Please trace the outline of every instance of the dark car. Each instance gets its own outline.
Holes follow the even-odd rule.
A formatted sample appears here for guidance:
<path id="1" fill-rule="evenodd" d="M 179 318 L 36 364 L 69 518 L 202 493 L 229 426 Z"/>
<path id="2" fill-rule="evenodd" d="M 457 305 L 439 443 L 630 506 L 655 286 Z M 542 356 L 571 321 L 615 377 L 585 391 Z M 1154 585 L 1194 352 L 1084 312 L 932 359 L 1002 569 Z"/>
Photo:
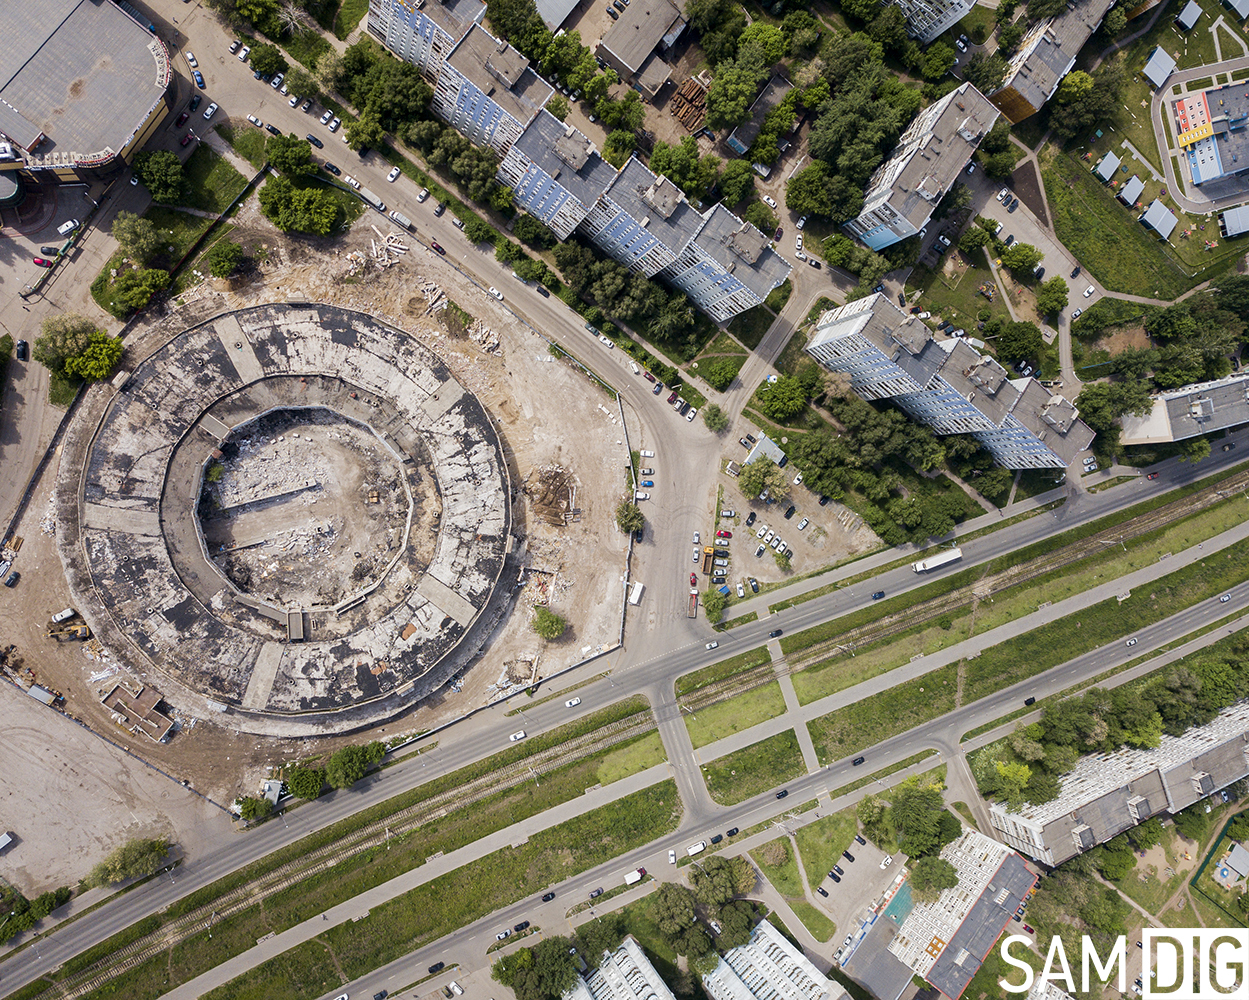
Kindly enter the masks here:
<path id="1" fill-rule="evenodd" d="M 526 920 L 521 922 L 517 924 L 513 927 L 514 932 L 518 933 L 530 927 L 530 922 Z"/>
<path id="2" fill-rule="evenodd" d="M 188 132 L 180 141 L 180 145 L 184 147 L 189 144 L 189 143 L 194 137 L 192 132 Z"/>
<path id="3" fill-rule="evenodd" d="M 855 758 L 852 762 L 852 766 L 859 766 L 865 762 L 865 757 L 861 756 Z"/>
<path id="4" fill-rule="evenodd" d="M 193 96 L 188 105 L 188 110 L 192 112 L 196 111 L 202 102 L 202 94 Z"/>
<path id="5" fill-rule="evenodd" d="M 739 832 L 739 828 L 733 827 L 727 831 L 727 836 L 731 837 L 735 836 Z"/>
<path id="6" fill-rule="evenodd" d="M 434 974 L 440 971 L 445 967 L 445 963 L 440 961 L 430 966 L 428 969 L 429 974 Z"/>
<path id="7" fill-rule="evenodd" d="M 791 519 L 796 511 L 796 506 L 791 504 L 787 509 L 784 515 L 785 519 Z"/>
<path id="8" fill-rule="evenodd" d="M 757 579 L 753 578 L 749 578 L 749 583 L 753 593 L 757 594 L 759 591 L 759 585 Z"/>
<path id="9" fill-rule="evenodd" d="M 675 403 L 680 393 L 676 390 L 673 390 L 667 400 L 668 405 L 671 405 Z"/>
<path id="10" fill-rule="evenodd" d="M 836 883 L 840 883 L 841 877 L 834 873 L 830 872 L 830 878 Z"/>
<path id="11" fill-rule="evenodd" d="M 550 293 L 544 286 L 540 285 L 535 285 L 535 290 L 543 297 L 550 297 Z"/>
<path id="12" fill-rule="evenodd" d="M 821 262 L 814 258 L 809 257 L 807 261 L 808 265 L 816 269 L 822 269 L 822 265 Z"/>
<path id="13" fill-rule="evenodd" d="M 718 834 L 711 837 L 710 843 L 714 845 L 720 843 L 723 839 L 723 835 Z"/>
<path id="14" fill-rule="evenodd" d="M 314 146 L 319 149 L 323 148 L 324 146 L 323 142 L 313 134 L 309 133 L 306 137 L 307 141 Z"/>
<path id="15" fill-rule="evenodd" d="M 684 400 L 678 411 L 681 416 L 685 416 L 691 408 L 690 404 Z"/>
<path id="16" fill-rule="evenodd" d="M 1015 199 L 1009 207 L 1008 209 L 1008 213 L 1012 213 L 1015 212 L 1019 204 L 1018 199 Z"/>
<path id="17" fill-rule="evenodd" d="M 1045 274 L 1045 267 L 1040 267 L 1034 271 L 1035 278 L 1039 281 L 1043 279 Z"/>
<path id="18" fill-rule="evenodd" d="M 769 634 L 769 638 L 775 638 L 780 637 L 783 633 L 783 629 L 774 629 Z"/>
<path id="19" fill-rule="evenodd" d="M 52 268 L 54 265 L 54 261 L 40 257 L 34 257 L 33 261 L 36 265 L 47 268 Z"/>
<path id="20" fill-rule="evenodd" d="M 828 897 L 828 892 L 821 886 L 817 886 L 817 892 L 824 897 Z"/>
<path id="21" fill-rule="evenodd" d="M 53 256 L 59 256 L 61 251 L 59 247 L 53 246 L 41 246 L 40 249 L 41 254 Z"/>
<path id="22" fill-rule="evenodd" d="M 439 201 L 436 206 L 434 212 L 435 217 L 439 217 L 445 212 L 446 208 L 446 202 Z"/>
<path id="23" fill-rule="evenodd" d="M 639 544 L 643 541 L 644 533 L 644 528 L 638 528 L 633 534 L 634 542 Z"/>
<path id="24" fill-rule="evenodd" d="M 855 841 L 861 845 L 866 845 L 866 840 L 860 835 L 856 833 Z"/>
<path id="25" fill-rule="evenodd" d="M 906 300 L 905 296 L 903 292 L 899 292 L 898 295 L 899 306 L 906 307 Z"/>
<path id="26" fill-rule="evenodd" d="M 446 251 L 441 245 L 436 242 L 431 242 L 430 246 L 433 250 L 441 255 L 445 255 Z"/>
<path id="27" fill-rule="evenodd" d="M 179 127 L 186 123 L 189 118 L 190 113 L 189 111 L 185 111 L 180 114 L 175 123 L 175 127 Z"/>
<path id="28" fill-rule="evenodd" d="M 604 890 L 600 887 L 590 892 L 589 897 L 592 899 L 602 895 Z"/>
<path id="29" fill-rule="evenodd" d="M 775 230 L 773 240 L 780 240 L 783 235 L 783 227 L 777 226 Z"/>
<path id="30" fill-rule="evenodd" d="M 1036 697 L 1029 697 L 1024 701 L 1025 706 L 1030 706 L 1034 705 L 1036 701 Z"/>
<path id="31" fill-rule="evenodd" d="M 20 361 L 27 361 L 29 355 L 28 342 L 25 340 L 18 340 L 16 344 L 16 358 Z"/>
<path id="32" fill-rule="evenodd" d="M 1074 278 L 1080 275 L 1082 269 L 1080 266 L 1076 266 L 1070 273 L 1070 277 Z"/>
<path id="33" fill-rule="evenodd" d="M 322 165 L 323 169 L 335 176 L 341 176 L 342 170 L 335 165 L 327 161 Z"/>
<path id="34" fill-rule="evenodd" d="M 727 582 L 727 578 L 723 576 L 712 576 L 712 584 L 724 584 Z"/>
<path id="35" fill-rule="evenodd" d="M 206 85 L 203 77 L 200 71 L 197 70 L 193 72 L 193 77 L 196 84 L 199 89 L 205 89 Z"/>
<path id="36" fill-rule="evenodd" d="M 784 468 L 788 463 L 788 456 L 783 453 L 780 460 L 777 464 L 777 468 Z"/>
<path id="37" fill-rule="evenodd" d="M 885 597 L 885 591 L 876 591 L 871 594 L 873 600 L 879 600 Z"/>
<path id="38" fill-rule="evenodd" d="M 658 395 L 661 393 L 664 387 L 662 383 L 656 383 L 652 390 L 652 394 Z"/>
<path id="39" fill-rule="evenodd" d="M 386 1000 L 389 994 L 387 990 L 381 990 L 373 995 L 373 1000 Z"/>
<path id="40" fill-rule="evenodd" d="M 281 130 L 272 124 L 270 123 L 265 125 L 265 130 L 271 134 L 277 136 L 281 136 L 282 134 Z"/>
<path id="41" fill-rule="evenodd" d="M 839 875 L 844 875 L 844 870 L 838 865 L 833 865 L 832 873 Z M 831 878 L 831 872 L 830 875 Z"/>
<path id="42" fill-rule="evenodd" d="M 830 498 L 825 495 L 821 495 L 819 501 L 819 506 L 826 506 L 830 502 Z"/>
<path id="43" fill-rule="evenodd" d="M 746 526 L 748 527 L 753 525 L 757 519 L 757 513 L 752 511 L 748 515 L 745 522 Z"/>
<path id="44" fill-rule="evenodd" d="M 842 856 L 849 862 L 853 863 L 855 860 L 854 856 L 848 851 L 843 851 Z"/>
<path id="45" fill-rule="evenodd" d="M 541 897 L 543 902 L 549 902 L 555 898 L 555 892 L 548 892 Z"/>
<path id="46" fill-rule="evenodd" d="M 775 797 L 778 799 L 782 799 L 788 796 L 788 792 L 786 789 L 783 789 L 777 792 Z"/>

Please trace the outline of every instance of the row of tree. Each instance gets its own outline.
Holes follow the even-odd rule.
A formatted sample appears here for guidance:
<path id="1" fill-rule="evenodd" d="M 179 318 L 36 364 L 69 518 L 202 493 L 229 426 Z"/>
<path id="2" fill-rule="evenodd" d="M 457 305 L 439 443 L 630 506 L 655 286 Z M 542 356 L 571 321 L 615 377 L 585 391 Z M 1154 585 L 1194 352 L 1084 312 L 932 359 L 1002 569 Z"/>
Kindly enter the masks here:
<path id="1" fill-rule="evenodd" d="M 896 847 L 908 855 L 909 881 L 913 897 L 920 901 L 933 901 L 946 889 L 958 884 L 957 873 L 953 865 L 939 856 L 942 849 L 962 833 L 962 823 L 944 807 L 943 785 L 939 780 L 929 780 L 914 776 L 898 785 L 888 793 L 888 798 L 871 794 L 862 799 L 855 811 L 866 835 L 891 854 Z"/>

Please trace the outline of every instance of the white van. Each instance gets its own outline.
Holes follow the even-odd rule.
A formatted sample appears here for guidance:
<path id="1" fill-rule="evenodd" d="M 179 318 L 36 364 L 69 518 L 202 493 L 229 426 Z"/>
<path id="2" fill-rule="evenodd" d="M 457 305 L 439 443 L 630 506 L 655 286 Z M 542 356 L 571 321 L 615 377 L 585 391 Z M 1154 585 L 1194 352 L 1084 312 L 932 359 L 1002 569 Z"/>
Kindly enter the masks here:
<path id="1" fill-rule="evenodd" d="M 516 742 L 522 740 L 527 737 L 526 731 L 522 730 L 515 733 L 510 736 L 509 739 L 512 742 Z"/>
<path id="2" fill-rule="evenodd" d="M 706 841 L 701 841 L 687 848 L 687 852 L 689 856 L 694 856 L 700 853 L 706 849 L 707 845 Z"/>
<path id="3" fill-rule="evenodd" d="M 639 604 L 644 588 L 644 584 L 640 582 L 635 582 L 632 588 L 629 599 L 629 603 L 635 606 Z"/>
<path id="4" fill-rule="evenodd" d="M 80 224 L 79 220 L 70 220 L 61 225 L 56 229 L 59 235 L 66 237 L 72 233 L 78 228 Z"/>
<path id="5" fill-rule="evenodd" d="M 77 613 L 73 607 L 68 607 L 53 615 L 51 619 L 53 624 L 58 624 L 74 617 Z"/>

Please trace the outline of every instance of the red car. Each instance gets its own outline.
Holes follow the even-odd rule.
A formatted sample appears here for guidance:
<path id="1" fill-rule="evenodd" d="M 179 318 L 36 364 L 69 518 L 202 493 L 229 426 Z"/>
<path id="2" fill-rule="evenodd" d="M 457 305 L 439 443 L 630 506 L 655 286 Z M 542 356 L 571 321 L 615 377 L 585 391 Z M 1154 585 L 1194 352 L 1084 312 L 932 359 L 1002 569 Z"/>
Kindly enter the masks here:
<path id="1" fill-rule="evenodd" d="M 51 268 L 55 266 L 54 261 L 39 257 L 34 257 L 33 261 L 36 265 L 47 268 Z"/>
<path id="2" fill-rule="evenodd" d="M 783 227 L 778 226 L 775 231 L 774 236 L 774 240 L 780 240 L 783 235 Z"/>
<path id="3" fill-rule="evenodd" d="M 189 144 L 193 137 L 193 133 L 189 132 L 180 140 L 180 145 L 184 147 Z"/>
<path id="4" fill-rule="evenodd" d="M 695 573 L 690 573 L 690 586 L 697 586 L 697 577 Z"/>
<path id="5" fill-rule="evenodd" d="M 181 127 L 188 120 L 189 116 L 189 112 L 183 111 L 176 120 L 175 127 Z"/>
<path id="6" fill-rule="evenodd" d="M 1150 473 L 1152 474 L 1148 474 L 1147 479 L 1149 480 L 1153 480 L 1157 478 L 1158 477 L 1158 473 Z"/>
<path id="7" fill-rule="evenodd" d="M 723 538 L 731 538 L 732 536 L 731 531 L 723 530 L 717 530 L 716 537 Z"/>
<path id="8" fill-rule="evenodd" d="M 441 255 L 445 255 L 446 251 L 436 242 L 431 242 L 430 247 L 435 251 Z"/>
<path id="9" fill-rule="evenodd" d="M 654 375 L 648 371 L 643 370 L 643 374 L 645 378 L 648 382 L 655 383 L 656 379 Z"/>

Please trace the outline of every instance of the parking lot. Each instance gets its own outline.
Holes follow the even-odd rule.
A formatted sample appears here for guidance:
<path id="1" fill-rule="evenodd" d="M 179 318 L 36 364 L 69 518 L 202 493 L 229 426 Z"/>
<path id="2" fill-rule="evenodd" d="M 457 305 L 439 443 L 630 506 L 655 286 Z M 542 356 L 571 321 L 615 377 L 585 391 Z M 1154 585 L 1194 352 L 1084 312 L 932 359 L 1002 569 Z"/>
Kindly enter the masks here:
<path id="1" fill-rule="evenodd" d="M 869 841 L 865 844 L 852 843 L 848 851 L 856 858 L 852 863 L 843 857 L 839 863 L 843 871 L 840 883 L 832 881 L 825 872 L 822 881 L 816 881 L 820 873 L 807 872 L 814 891 L 817 885 L 823 887 L 829 894 L 827 899 L 817 893 L 815 898 L 838 927 L 843 939 L 857 930 L 861 920 L 868 912 L 870 907 L 897 875 L 904 858 L 901 854 L 885 870 L 879 867 L 886 855 L 880 848 Z M 839 939 L 837 947 L 842 947 Z"/>

